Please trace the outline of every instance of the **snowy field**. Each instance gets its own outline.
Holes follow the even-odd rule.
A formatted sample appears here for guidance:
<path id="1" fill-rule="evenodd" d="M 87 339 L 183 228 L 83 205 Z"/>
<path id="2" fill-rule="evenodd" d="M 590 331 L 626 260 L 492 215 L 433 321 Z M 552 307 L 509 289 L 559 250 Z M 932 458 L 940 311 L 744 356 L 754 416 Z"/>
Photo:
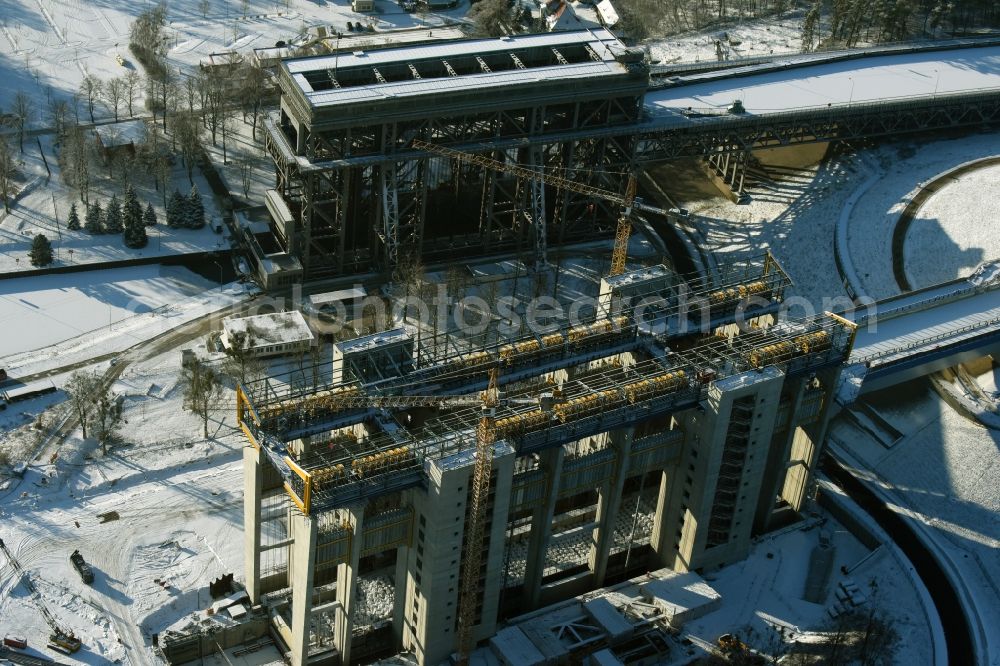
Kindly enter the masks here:
<path id="1" fill-rule="evenodd" d="M 2 354 L 6 356 L 50 346 L 95 330 L 112 328 L 115 323 L 160 310 L 173 303 L 191 297 L 216 285 L 182 267 L 144 266 L 25 278 L 14 278 L 0 281 L 0 326 L 3 330 Z"/>
<path id="2" fill-rule="evenodd" d="M 0 28 L 0 76 L 5 83 L 0 93 L 0 107 L 7 109 L 18 90 L 32 96 L 38 114 L 33 125 L 44 124 L 42 115 L 52 97 L 68 97 L 78 90 L 84 75 L 89 74 L 103 80 L 124 75 L 127 70 L 116 63 L 115 56 L 120 53 L 132 67 L 137 66 L 128 48 L 129 27 L 136 17 L 152 3 L 93 3 L 82 0 L 12 0 L 4 3 Z M 277 40 L 291 41 L 309 26 L 322 25 L 346 32 L 346 22 L 373 22 L 379 30 L 420 26 L 436 26 L 460 20 L 469 7 L 462 1 L 456 9 L 434 14 L 409 14 L 388 0 L 377 0 L 375 14 L 359 14 L 352 11 L 348 0 L 314 2 L 309 0 L 207 0 L 207 13 L 202 13 L 202 1 L 181 0 L 168 3 L 168 24 L 165 33 L 169 40 L 168 62 L 171 66 L 187 70 L 208 54 L 234 49 L 242 50 L 273 46 Z"/>
<path id="3" fill-rule="evenodd" d="M 986 231 L 1000 218 L 1000 165 L 993 165 L 960 175 L 932 195 L 922 206 L 912 221 L 905 240 L 904 253 L 907 276 L 913 288 L 917 289 L 970 275 L 979 263 L 1000 259 L 1000 236 Z"/>

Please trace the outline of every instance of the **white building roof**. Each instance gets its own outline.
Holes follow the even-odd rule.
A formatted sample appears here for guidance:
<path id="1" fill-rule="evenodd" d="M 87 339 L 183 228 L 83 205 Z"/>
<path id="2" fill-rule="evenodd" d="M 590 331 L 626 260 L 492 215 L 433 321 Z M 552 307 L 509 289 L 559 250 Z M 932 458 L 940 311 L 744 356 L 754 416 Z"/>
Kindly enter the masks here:
<path id="1" fill-rule="evenodd" d="M 348 302 L 365 298 L 367 294 L 366 289 L 362 286 L 358 286 L 352 288 L 310 295 L 309 300 L 311 305 L 318 307 L 336 302 Z"/>
<path id="2" fill-rule="evenodd" d="M 288 344 L 305 341 L 312 341 L 314 336 L 300 311 L 293 311 L 244 317 L 230 317 L 223 320 L 223 326 L 228 336 L 240 333 L 246 333 L 253 338 L 253 349 L 279 344 Z"/>
<path id="3" fill-rule="evenodd" d="M 141 120 L 126 121 L 95 126 L 95 131 L 104 147 L 108 148 L 141 143 L 145 135 L 145 123 Z"/>
<path id="4" fill-rule="evenodd" d="M 658 578 L 639 586 L 643 593 L 650 596 L 652 603 L 663 610 L 669 618 L 682 617 L 690 611 L 717 603 L 721 599 L 721 595 L 717 592 L 699 576 L 693 572 L 679 573 L 664 571 L 659 574 Z"/>

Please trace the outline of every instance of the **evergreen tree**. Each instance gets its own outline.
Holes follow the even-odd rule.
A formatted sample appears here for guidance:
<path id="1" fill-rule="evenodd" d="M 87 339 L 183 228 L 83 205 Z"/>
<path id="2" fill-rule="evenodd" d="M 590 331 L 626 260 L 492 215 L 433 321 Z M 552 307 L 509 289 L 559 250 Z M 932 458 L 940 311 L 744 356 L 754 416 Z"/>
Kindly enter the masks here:
<path id="1" fill-rule="evenodd" d="M 168 226 L 175 228 L 184 226 L 184 220 L 186 216 L 187 200 L 179 191 L 175 190 L 167 204 L 166 213 L 166 218 Z"/>
<path id="2" fill-rule="evenodd" d="M 72 202 L 67 221 L 67 229 L 75 231 L 81 229 L 80 221 L 77 210 L 76 203 Z"/>
<path id="3" fill-rule="evenodd" d="M 32 266 L 45 266 L 52 263 L 53 259 L 53 255 L 51 243 L 44 234 L 39 234 L 34 237 L 31 250 L 29 255 Z"/>
<path id="4" fill-rule="evenodd" d="M 143 211 L 141 205 L 138 200 L 134 189 L 130 183 L 127 187 L 122 212 L 124 229 L 128 229 L 130 225 L 135 226 L 142 226 L 142 221 Z"/>
<path id="5" fill-rule="evenodd" d="M 98 234 L 103 233 L 102 224 L 103 213 L 99 201 L 95 199 L 88 207 L 85 218 L 85 230 L 92 234 Z"/>
<path id="6" fill-rule="evenodd" d="M 144 225 L 149 227 L 157 225 L 157 216 L 151 204 L 152 203 L 148 203 L 144 213 L 143 218 Z"/>
<path id="7" fill-rule="evenodd" d="M 193 185 L 190 193 L 188 199 L 186 226 L 195 229 L 199 229 L 205 226 L 205 219 L 204 206 L 199 192 L 196 185 Z"/>
<path id="8" fill-rule="evenodd" d="M 116 195 L 113 195 L 107 206 L 105 214 L 105 222 L 104 227 L 106 232 L 116 234 L 121 233 L 123 229 L 122 220 L 122 210 L 121 205 Z"/>
<path id="9" fill-rule="evenodd" d="M 141 215 L 137 217 L 131 215 L 127 218 L 124 226 L 123 239 L 125 246 L 134 249 L 145 247 L 148 243 L 148 239 Z"/>

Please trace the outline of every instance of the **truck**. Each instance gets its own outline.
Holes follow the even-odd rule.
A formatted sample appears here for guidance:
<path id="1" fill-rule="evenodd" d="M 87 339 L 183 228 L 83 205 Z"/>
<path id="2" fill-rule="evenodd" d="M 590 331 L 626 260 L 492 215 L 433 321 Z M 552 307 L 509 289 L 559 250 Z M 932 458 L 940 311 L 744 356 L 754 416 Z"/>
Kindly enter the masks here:
<path id="1" fill-rule="evenodd" d="M 70 557 L 71 562 L 85 584 L 91 584 L 94 580 L 94 576 L 92 568 L 85 560 L 78 550 L 74 550 Z"/>

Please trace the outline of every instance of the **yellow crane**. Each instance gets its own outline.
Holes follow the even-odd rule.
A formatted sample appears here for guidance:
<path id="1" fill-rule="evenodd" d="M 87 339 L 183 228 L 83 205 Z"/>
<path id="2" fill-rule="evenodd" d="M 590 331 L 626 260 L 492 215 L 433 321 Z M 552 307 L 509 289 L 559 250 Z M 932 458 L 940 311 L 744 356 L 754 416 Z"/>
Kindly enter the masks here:
<path id="1" fill-rule="evenodd" d="M 630 174 L 624 195 L 613 191 L 519 165 L 506 163 L 486 156 L 471 153 L 417 139 L 413 139 L 412 144 L 414 148 L 459 161 L 477 165 L 488 169 L 526 179 L 535 179 L 552 186 L 614 203 L 622 207 L 617 226 L 609 276 L 619 275 L 624 272 L 627 255 L 628 241 L 631 234 L 631 212 L 634 207 L 653 213 L 666 215 L 666 211 L 636 200 L 636 180 L 634 174 Z M 544 224 L 544 220 L 538 220 L 535 224 Z M 542 261 L 546 260 L 543 252 Z M 544 235 L 544 229 L 540 233 Z"/>

